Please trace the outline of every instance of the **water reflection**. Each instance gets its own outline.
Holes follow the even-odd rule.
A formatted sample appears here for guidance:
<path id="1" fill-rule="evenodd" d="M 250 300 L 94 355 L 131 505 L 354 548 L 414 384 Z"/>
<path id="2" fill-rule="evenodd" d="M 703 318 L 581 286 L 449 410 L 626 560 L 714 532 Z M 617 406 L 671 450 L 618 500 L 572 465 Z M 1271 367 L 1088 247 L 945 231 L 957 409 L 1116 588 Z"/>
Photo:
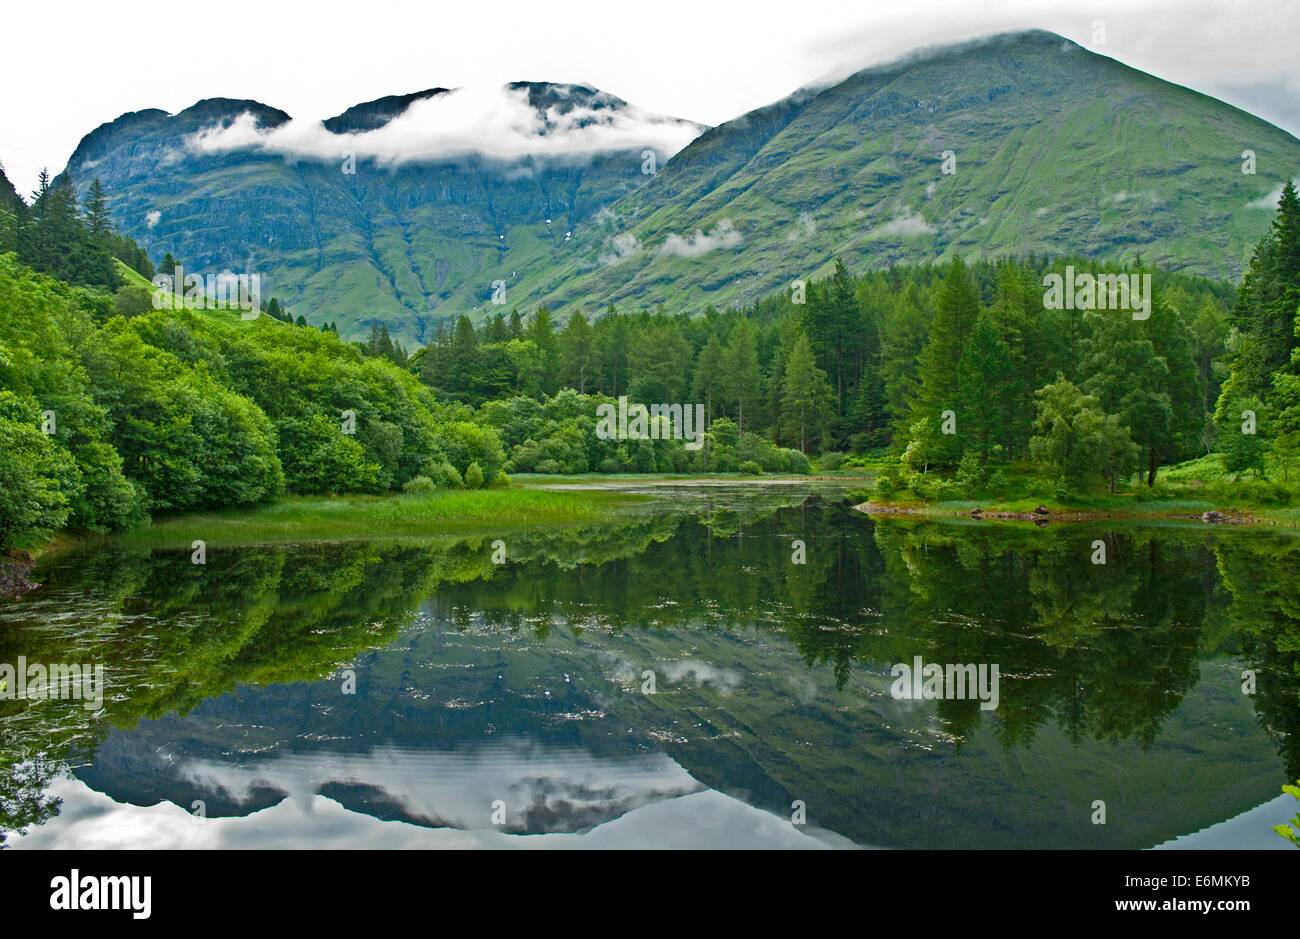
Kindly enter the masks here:
<path id="1" fill-rule="evenodd" d="M 694 844 L 706 829 L 714 846 L 1149 847 L 1216 824 L 1276 798 L 1280 782 L 1300 776 L 1297 652 L 1300 647 L 1300 541 L 1281 533 L 1182 527 L 1039 528 L 868 520 L 835 494 L 805 487 L 677 489 L 609 525 L 512 537 L 505 566 L 492 564 L 491 539 L 210 549 L 207 567 L 191 565 L 188 552 L 132 551 L 109 545 L 47 561 L 38 591 L 0 606 L 0 661 L 103 662 L 110 683 L 101 714 L 70 701 L 1 702 L 3 829 L 21 844 L 74 843 L 106 811 L 134 818 L 116 832 L 223 832 L 215 843 L 313 844 L 323 833 L 300 820 L 315 811 L 357 816 L 357 839 L 372 838 L 372 822 L 399 824 L 412 843 L 535 844 Z M 978 700 L 898 701 L 890 695 L 890 665 L 919 656 L 928 662 L 1000 664 L 998 709 L 981 712 Z M 1107 824 L 1092 824 L 1094 800 L 1107 802 Z M 1243 669 L 1255 672 L 1255 694 L 1243 694 Z M 801 802 L 807 825 L 789 823 Z"/>

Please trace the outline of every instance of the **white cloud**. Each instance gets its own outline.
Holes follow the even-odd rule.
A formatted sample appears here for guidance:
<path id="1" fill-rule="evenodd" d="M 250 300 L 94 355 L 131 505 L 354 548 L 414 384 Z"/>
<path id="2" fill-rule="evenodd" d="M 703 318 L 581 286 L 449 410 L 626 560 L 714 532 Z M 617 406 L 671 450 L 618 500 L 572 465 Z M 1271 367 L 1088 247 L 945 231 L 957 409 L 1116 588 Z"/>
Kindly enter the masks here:
<path id="1" fill-rule="evenodd" d="M 817 227 L 816 222 L 812 215 L 807 212 L 801 212 L 797 220 L 796 227 L 789 232 L 786 241 L 792 243 L 804 238 L 810 238 L 815 235 Z"/>
<path id="2" fill-rule="evenodd" d="M 156 210 L 155 211 L 151 211 L 146 214 L 146 224 L 148 228 L 152 228 L 157 224 L 161 217 L 161 212 Z"/>
<path id="3" fill-rule="evenodd" d="M 612 252 L 600 255 L 597 262 L 606 266 L 621 262 L 640 250 L 640 243 L 636 236 L 628 231 L 615 236 L 611 241 Z"/>
<path id="4" fill-rule="evenodd" d="M 187 146 L 195 152 L 210 153 L 241 149 L 256 149 L 292 156 L 341 161 L 345 152 L 386 165 L 475 154 L 506 160 L 532 156 L 558 157 L 654 148 L 671 156 L 695 138 L 703 128 L 697 124 L 649 113 L 631 105 L 618 108 L 575 107 L 565 113 L 551 107 L 543 114 L 529 104 L 527 89 L 476 86 L 413 102 L 407 110 L 376 130 L 334 135 L 319 120 L 293 119 L 275 128 L 260 128 L 247 112 L 226 126 L 206 128 L 186 139 Z"/>
<path id="5" fill-rule="evenodd" d="M 890 220 L 876 227 L 871 234 L 875 236 L 900 236 L 905 238 L 933 234 L 938 230 L 926 222 L 923 216 L 913 213 L 909 206 L 904 206 L 902 212 Z"/>
<path id="6" fill-rule="evenodd" d="M 1153 191 L 1144 191 L 1130 192 L 1122 190 L 1105 196 L 1101 200 L 1103 205 L 1118 205 L 1127 202 L 1134 202 L 1146 207 L 1154 207 L 1162 204 L 1164 200 Z"/>
<path id="7" fill-rule="evenodd" d="M 729 219 L 721 219 L 710 234 L 698 229 L 694 233 L 684 237 L 674 234 L 669 235 L 659 250 L 659 255 L 672 255 L 690 258 L 697 257 L 715 250 L 735 248 L 741 244 L 744 238 Z"/>
<path id="8" fill-rule="evenodd" d="M 1246 207 L 1248 208 L 1275 211 L 1277 207 L 1282 194 L 1283 184 L 1279 183 L 1273 190 L 1258 199 L 1248 202 Z"/>

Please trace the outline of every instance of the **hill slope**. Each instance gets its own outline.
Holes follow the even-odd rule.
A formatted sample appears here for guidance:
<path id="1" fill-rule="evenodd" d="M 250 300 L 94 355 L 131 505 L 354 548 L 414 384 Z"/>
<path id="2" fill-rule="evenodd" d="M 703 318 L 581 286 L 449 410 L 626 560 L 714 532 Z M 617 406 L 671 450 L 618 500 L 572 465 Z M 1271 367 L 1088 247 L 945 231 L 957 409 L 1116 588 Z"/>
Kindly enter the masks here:
<path id="1" fill-rule="evenodd" d="M 1236 279 L 1248 263 L 1250 250 L 1267 227 L 1282 180 L 1300 172 L 1300 140 L 1261 120 L 1209 97 L 1142 73 L 1046 32 L 1031 32 L 975 43 L 857 74 L 820 92 L 807 91 L 709 130 L 677 155 L 655 179 L 615 204 L 601 232 L 584 231 L 572 264 L 521 285 L 554 305 L 629 302 L 691 309 L 759 296 L 797 279 L 828 274 L 837 255 L 853 269 L 971 255 L 1067 253 L 1152 261 L 1191 273 Z M 1242 173 L 1244 149 L 1256 152 L 1257 175 Z M 943 151 L 953 151 L 954 172 L 944 173 Z"/>
<path id="2" fill-rule="evenodd" d="M 154 109 L 127 114 L 85 136 L 66 169 L 82 188 L 98 176 L 107 188 L 114 221 L 158 259 L 168 250 L 197 272 L 235 271 L 261 274 L 263 298 L 276 296 L 316 324 L 333 319 L 344 334 L 363 334 L 369 321 L 386 320 L 398 338 L 422 342 L 435 319 L 489 305 L 496 281 L 505 281 L 507 300 L 519 268 L 550 268 L 571 248 L 565 235 L 649 177 L 641 173 L 644 149 L 654 149 L 658 164 L 668 159 L 664 136 L 689 140 L 701 126 L 645 113 L 612 96 L 581 86 L 519 82 L 486 104 L 508 112 L 497 139 L 518 149 L 520 141 L 550 155 L 542 160 L 523 149 L 483 155 L 446 142 L 445 112 L 418 108 L 446 101 L 452 93 L 440 88 L 358 104 L 332 119 L 304 127 L 283 112 L 249 100 L 208 99 L 174 116 Z M 446 150 L 423 157 L 421 147 Z M 601 150 L 583 149 L 593 139 Z"/>
<path id="3" fill-rule="evenodd" d="M 488 126 L 460 140 L 455 154 L 416 159 L 441 106 L 456 93 L 438 88 L 357 105 L 306 134 L 284 112 L 253 102 L 210 99 L 172 117 L 156 110 L 130 113 L 86 136 L 68 165 L 79 185 L 98 175 L 109 188 L 115 222 L 158 257 L 165 249 L 206 271 L 228 268 L 262 273 L 264 297 L 276 295 L 313 321 L 335 320 L 343 334 L 359 335 L 377 319 L 404 341 L 425 342 L 438 318 L 550 304 L 564 318 L 576 307 L 592 313 L 608 305 L 693 311 L 756 298 L 798 279 L 825 275 L 839 256 L 853 269 L 972 255 L 1067 253 L 1151 261 L 1191 273 L 1237 279 L 1272 215 L 1271 200 L 1283 179 L 1300 173 L 1300 141 L 1276 127 L 1212 98 L 1142 73 L 1047 32 L 1029 32 L 952 47 L 860 72 L 827 88 L 807 90 L 702 133 L 664 165 L 668 149 L 656 146 L 658 174 L 645 173 L 644 149 L 625 133 L 580 150 L 565 149 L 566 134 L 669 125 L 688 138 L 701 128 L 643 114 L 617 98 L 580 86 L 519 82 L 504 90 L 536 120 L 531 136 L 510 151 L 510 128 Z M 358 156 L 354 175 L 343 171 L 345 153 L 363 148 L 382 133 L 389 149 Z M 1254 151 L 1258 174 L 1242 173 L 1244 150 Z"/>

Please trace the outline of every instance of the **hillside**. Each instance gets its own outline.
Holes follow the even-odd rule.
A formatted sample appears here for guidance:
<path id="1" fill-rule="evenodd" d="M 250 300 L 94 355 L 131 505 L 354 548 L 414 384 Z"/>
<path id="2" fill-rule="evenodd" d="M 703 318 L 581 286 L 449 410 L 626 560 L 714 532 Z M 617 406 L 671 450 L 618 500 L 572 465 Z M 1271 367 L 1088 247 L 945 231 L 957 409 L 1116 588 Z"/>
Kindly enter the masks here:
<path id="1" fill-rule="evenodd" d="M 502 90 L 513 119 L 536 126 L 529 143 L 562 151 L 542 161 L 526 153 L 485 155 L 459 149 L 437 158 L 409 159 L 409 152 L 437 138 L 444 113 L 410 110 L 451 93 L 437 89 L 363 103 L 305 131 L 317 147 L 310 155 L 287 151 L 258 136 L 291 129 L 289 114 L 253 101 L 209 98 L 173 116 L 155 109 L 125 114 L 84 137 L 66 169 L 80 188 L 99 177 L 108 191 L 113 221 L 159 259 L 168 251 L 196 270 L 260 273 L 263 297 L 275 296 L 314 323 L 336 321 L 343 334 L 361 335 L 371 321 L 387 321 L 393 334 L 409 343 L 426 341 L 435 318 L 489 306 L 495 280 L 505 281 L 508 301 L 519 270 L 555 267 L 572 247 L 565 237 L 620 195 L 642 184 L 643 150 L 655 148 L 660 166 L 669 156 L 654 140 L 665 133 L 689 140 L 700 126 L 644 113 L 613 96 L 580 86 L 519 82 Z M 564 139 L 582 140 L 584 134 L 619 145 L 605 152 L 564 151 Z M 238 135 L 234 146 L 217 141 L 221 131 Z"/>
<path id="2" fill-rule="evenodd" d="M 530 292 L 555 306 L 624 303 L 692 309 L 757 298 L 796 279 L 827 275 L 837 255 L 852 269 L 962 257 L 1070 253 L 1127 261 L 1135 258 L 1191 273 L 1238 280 L 1248 263 L 1251 248 L 1267 228 L 1282 180 L 1300 172 L 1300 141 L 1270 124 L 1204 95 L 1142 73 L 1049 33 L 1032 32 L 975 43 L 858 74 L 819 92 L 807 91 L 707 131 L 642 188 L 615 204 L 603 228 L 583 230 L 573 263 L 524 282 Z M 1242 152 L 1256 152 L 1257 174 L 1242 173 Z M 943 173 L 943 151 L 954 152 L 955 172 Z"/>
<path id="3" fill-rule="evenodd" d="M 68 165 L 79 186 L 99 175 L 108 188 L 115 222 L 157 256 L 166 250 L 204 269 L 259 270 L 265 288 L 314 322 L 336 320 L 343 334 L 357 336 L 378 319 L 403 341 L 426 343 L 438 318 L 549 305 L 565 318 L 574 306 L 591 313 L 609 304 L 690 311 L 757 298 L 798 278 L 825 276 L 838 256 L 852 269 L 980 255 L 1076 254 L 1125 261 L 1138 258 L 1189 273 L 1238 280 L 1270 218 L 1281 182 L 1300 171 L 1300 140 L 1220 101 L 1122 65 L 1050 33 L 1031 31 L 948 48 L 862 71 L 824 89 L 809 89 L 702 133 L 652 175 L 644 172 L 641 146 L 576 153 L 555 146 L 568 133 L 643 117 L 631 104 L 585 87 L 515 82 L 507 91 L 537 118 L 536 132 L 508 155 L 496 132 L 465 139 L 454 157 L 414 159 L 450 91 L 440 88 L 360 104 L 317 127 L 319 134 L 275 138 L 290 116 L 255 102 L 210 99 L 172 117 L 156 110 L 130 113 L 86 136 Z M 402 149 L 357 160 L 355 175 L 341 171 L 348 148 L 400 130 Z M 1257 173 L 1242 173 L 1244 150 L 1255 152 Z"/>

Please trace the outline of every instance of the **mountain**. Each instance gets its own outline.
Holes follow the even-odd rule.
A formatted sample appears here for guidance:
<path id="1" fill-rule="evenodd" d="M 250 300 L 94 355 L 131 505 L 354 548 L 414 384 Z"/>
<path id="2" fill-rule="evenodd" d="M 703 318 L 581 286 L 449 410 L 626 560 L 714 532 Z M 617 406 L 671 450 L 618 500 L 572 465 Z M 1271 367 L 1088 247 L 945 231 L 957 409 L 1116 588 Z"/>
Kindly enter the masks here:
<path id="1" fill-rule="evenodd" d="M 644 186 L 613 205 L 599 228 L 585 227 L 570 264 L 523 281 L 520 289 L 560 307 L 616 303 L 691 309 L 760 297 L 799 278 L 825 276 L 838 255 L 852 269 L 975 255 L 1077 254 L 1128 260 L 1137 257 L 1191 273 L 1237 280 L 1249 261 L 1250 250 L 1269 225 L 1283 179 L 1300 172 L 1300 140 L 1227 104 L 1120 64 L 1051 33 L 1029 32 L 953 47 L 861 72 L 822 90 L 808 90 L 705 132 Z M 1243 150 L 1255 151 L 1256 175 L 1243 174 Z M 952 151 L 954 172 L 944 173 L 943 152 Z"/>
<path id="2" fill-rule="evenodd" d="M 275 296 L 314 323 L 335 321 L 343 333 L 362 334 L 372 321 L 387 321 L 396 338 L 422 343 L 437 318 L 473 311 L 510 296 L 515 270 L 553 268 L 570 249 L 570 234 L 617 198 L 642 184 L 646 149 L 654 150 L 657 165 L 702 129 L 698 124 L 644 113 L 621 99 L 584 86 L 518 82 L 477 97 L 440 87 L 359 104 L 324 122 L 295 122 L 284 112 L 254 101 L 213 98 L 173 115 L 154 109 L 126 114 L 83 137 L 65 170 L 82 188 L 97 176 L 107 189 L 113 221 L 158 259 L 168 251 L 195 272 L 235 271 L 260 274 L 262 297 Z"/>
<path id="3" fill-rule="evenodd" d="M 1050 33 L 1033 31 L 931 50 L 790 97 L 711 129 L 642 113 L 619 99 L 584 86 L 518 82 L 481 101 L 440 88 L 360 104 L 311 129 L 259 103 L 212 98 L 174 116 L 149 110 L 126 115 L 85 137 L 67 167 L 80 186 L 98 174 L 108 188 L 115 222 L 157 257 L 167 251 L 202 269 L 246 270 L 263 274 L 263 296 L 278 295 L 292 310 L 356 336 L 378 318 L 403 340 L 425 342 L 438 318 L 550 304 L 564 319 L 574 308 L 593 313 L 607 305 L 689 311 L 751 299 L 830 270 L 837 256 L 853 269 L 975 255 L 1079 254 L 1124 260 L 1141 259 L 1191 273 L 1237 279 L 1269 221 L 1281 181 L 1300 172 L 1300 140 L 1216 99 L 1140 72 Z M 503 99 L 528 119 L 527 133 L 496 117 Z M 483 119 L 449 131 L 442 124 L 473 103 Z M 695 138 L 664 163 L 675 147 L 649 143 L 666 132 Z M 1254 151 L 1255 174 L 1242 172 L 1246 150 Z M 348 151 L 356 156 L 355 175 L 343 171 Z M 642 157 L 647 145 L 657 153 L 653 167 Z"/>

